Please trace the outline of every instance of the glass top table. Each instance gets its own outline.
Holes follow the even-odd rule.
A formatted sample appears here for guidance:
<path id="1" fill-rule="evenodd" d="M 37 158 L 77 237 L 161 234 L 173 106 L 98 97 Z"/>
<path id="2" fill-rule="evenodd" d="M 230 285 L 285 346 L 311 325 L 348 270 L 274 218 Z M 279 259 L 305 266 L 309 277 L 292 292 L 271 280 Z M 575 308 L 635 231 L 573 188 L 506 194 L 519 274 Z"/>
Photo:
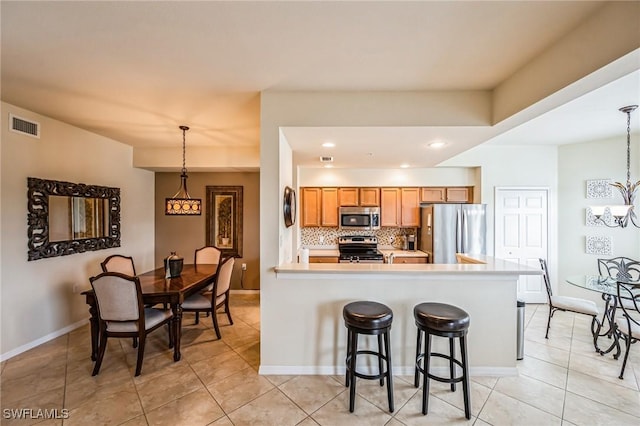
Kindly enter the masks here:
<path id="1" fill-rule="evenodd" d="M 614 321 L 618 304 L 618 281 L 614 277 L 595 275 L 574 275 L 566 278 L 567 282 L 575 286 L 589 290 L 601 293 L 602 298 L 605 302 L 605 309 L 601 319 L 598 323 L 598 327 L 592 331 L 594 339 L 594 344 L 596 351 L 602 355 L 610 352 L 615 348 L 617 352 L 613 355 L 614 359 L 618 359 L 620 352 L 620 348 L 617 335 L 614 332 Z M 598 338 L 603 336 L 614 337 L 607 349 L 601 349 L 598 344 Z M 640 288 L 640 281 L 634 281 L 630 282 L 620 281 L 624 285 L 633 288 Z"/>
<path id="2" fill-rule="evenodd" d="M 617 283 L 616 279 L 608 276 L 592 275 L 574 275 L 566 278 L 567 282 L 575 286 L 598 292 L 612 296 L 617 296 Z M 640 282 L 629 282 L 628 284 L 634 286 L 640 286 Z"/>

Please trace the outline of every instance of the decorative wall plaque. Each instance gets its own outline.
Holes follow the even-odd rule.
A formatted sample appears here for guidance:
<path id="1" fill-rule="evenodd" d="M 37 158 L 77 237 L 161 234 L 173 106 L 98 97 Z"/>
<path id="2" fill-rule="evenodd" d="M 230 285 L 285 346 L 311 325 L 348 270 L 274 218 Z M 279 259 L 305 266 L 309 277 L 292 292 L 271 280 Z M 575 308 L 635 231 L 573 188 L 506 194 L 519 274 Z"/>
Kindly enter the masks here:
<path id="1" fill-rule="evenodd" d="M 587 194 L 586 198 L 591 199 L 605 199 L 613 197 L 612 186 L 611 187 L 612 179 L 599 179 L 597 180 L 587 180 L 586 185 Z"/>
<path id="2" fill-rule="evenodd" d="M 586 254 L 607 255 L 612 255 L 612 240 L 610 236 L 586 236 Z"/>

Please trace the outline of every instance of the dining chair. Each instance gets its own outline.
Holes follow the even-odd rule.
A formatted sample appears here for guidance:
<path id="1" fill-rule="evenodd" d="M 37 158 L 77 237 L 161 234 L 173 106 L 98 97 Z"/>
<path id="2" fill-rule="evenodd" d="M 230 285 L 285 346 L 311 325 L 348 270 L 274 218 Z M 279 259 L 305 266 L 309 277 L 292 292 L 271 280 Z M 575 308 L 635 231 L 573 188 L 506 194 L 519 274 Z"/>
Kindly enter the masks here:
<path id="1" fill-rule="evenodd" d="M 598 259 L 598 271 L 601 276 L 605 276 L 607 275 L 620 281 L 636 281 L 640 282 L 640 262 L 627 257 L 614 257 L 616 258 L 604 259 Z"/>
<path id="2" fill-rule="evenodd" d="M 221 250 L 214 246 L 206 246 L 195 250 L 194 259 L 194 265 L 203 264 L 217 264 L 220 262 L 221 254 Z M 213 285 L 212 281 L 202 292 L 207 292 L 212 291 Z"/>
<path id="3" fill-rule="evenodd" d="M 565 296 L 553 296 L 549 275 L 547 264 L 545 259 L 540 258 L 539 260 L 543 273 L 543 278 L 545 285 L 548 298 L 549 309 L 548 320 L 545 337 L 548 338 L 551 319 L 556 311 L 565 311 L 587 315 L 592 317 L 591 329 L 595 340 L 600 328 L 600 324 L 597 318 L 599 312 L 596 303 L 590 300 Z"/>
<path id="4" fill-rule="evenodd" d="M 626 347 L 620 374 L 619 379 L 623 379 L 625 369 L 628 359 L 630 347 L 633 343 L 640 341 L 640 284 L 629 284 L 618 281 L 617 286 L 617 299 L 627 303 L 620 303 L 619 309 L 621 309 L 622 314 L 615 317 L 615 328 L 617 337 L 625 341 Z"/>
<path id="5" fill-rule="evenodd" d="M 229 309 L 229 296 L 231 279 L 235 262 L 235 258 L 231 256 L 223 260 L 218 265 L 217 270 L 213 285 L 213 290 L 208 293 L 197 293 L 186 298 L 182 304 L 182 310 L 185 312 L 207 312 L 211 314 L 213 324 L 218 340 L 221 336 L 216 315 L 217 310 L 224 305 L 224 308 L 231 325 L 233 325 L 233 321 Z"/>
<path id="6" fill-rule="evenodd" d="M 117 254 L 109 256 L 100 264 L 103 272 L 118 272 L 127 275 L 132 276 L 136 275 L 134 263 L 133 258 L 129 256 L 125 256 Z"/>
<path id="7" fill-rule="evenodd" d="M 105 272 L 89 279 L 95 295 L 99 321 L 99 335 L 98 354 L 92 375 L 98 375 L 106 349 L 108 337 L 135 337 L 139 340 L 135 376 L 139 376 L 141 372 L 147 334 L 163 325 L 167 324 L 169 333 L 169 348 L 173 347 L 174 337 L 171 323 L 173 316 L 171 310 L 163 310 L 144 307 L 140 282 L 138 277 L 123 274 L 116 272 Z"/>

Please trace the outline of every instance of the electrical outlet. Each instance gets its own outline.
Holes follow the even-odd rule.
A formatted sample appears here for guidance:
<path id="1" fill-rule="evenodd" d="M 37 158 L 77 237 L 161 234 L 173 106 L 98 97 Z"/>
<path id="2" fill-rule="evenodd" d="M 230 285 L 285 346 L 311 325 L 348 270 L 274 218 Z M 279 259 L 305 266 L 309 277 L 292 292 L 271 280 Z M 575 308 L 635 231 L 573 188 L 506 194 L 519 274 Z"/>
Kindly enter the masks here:
<path id="1" fill-rule="evenodd" d="M 390 244 L 391 244 L 393 245 L 395 241 L 395 239 L 392 235 L 390 238 Z"/>
<path id="2" fill-rule="evenodd" d="M 319 243 L 322 244 L 324 243 L 324 236 L 319 236 Z"/>
<path id="3" fill-rule="evenodd" d="M 248 270 L 247 269 L 247 265 L 246 263 L 242 263 L 241 268 L 244 271 Z"/>

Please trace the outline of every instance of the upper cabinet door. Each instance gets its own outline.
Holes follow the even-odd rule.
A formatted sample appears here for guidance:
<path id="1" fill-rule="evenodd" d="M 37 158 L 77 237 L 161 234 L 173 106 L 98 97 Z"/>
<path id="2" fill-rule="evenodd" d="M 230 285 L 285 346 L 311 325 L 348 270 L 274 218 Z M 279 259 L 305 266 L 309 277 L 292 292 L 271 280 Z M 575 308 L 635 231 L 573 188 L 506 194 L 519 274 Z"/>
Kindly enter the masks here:
<path id="1" fill-rule="evenodd" d="M 420 201 L 424 203 L 469 203 L 473 202 L 473 187 L 425 187 L 421 189 Z"/>
<path id="2" fill-rule="evenodd" d="M 420 227 L 420 188 L 401 188 L 401 225 L 404 227 Z"/>
<path id="3" fill-rule="evenodd" d="M 471 187 L 450 187 L 446 189 L 446 194 L 447 202 L 471 203 L 473 200 L 473 191 Z"/>
<path id="4" fill-rule="evenodd" d="M 330 227 L 338 227 L 338 188 L 322 188 L 322 201 L 321 226 Z"/>
<path id="5" fill-rule="evenodd" d="M 360 206 L 375 207 L 380 206 L 380 188 L 371 188 L 365 187 L 367 188 L 360 188 L 359 190 Z"/>
<path id="6" fill-rule="evenodd" d="M 306 187 L 302 189 L 302 193 L 301 226 L 306 227 L 317 227 L 321 226 L 320 220 L 320 216 L 322 201 L 321 197 L 322 193 L 320 188 Z"/>
<path id="7" fill-rule="evenodd" d="M 397 227 L 401 225 L 401 192 L 399 188 L 381 188 L 381 226 Z"/>
<path id="8" fill-rule="evenodd" d="M 339 207 L 359 206 L 359 195 L 358 188 L 338 188 L 338 195 Z"/>
<path id="9" fill-rule="evenodd" d="M 421 188 L 421 202 L 442 203 L 446 201 L 446 188 L 442 187 L 427 187 L 425 188 Z"/>

